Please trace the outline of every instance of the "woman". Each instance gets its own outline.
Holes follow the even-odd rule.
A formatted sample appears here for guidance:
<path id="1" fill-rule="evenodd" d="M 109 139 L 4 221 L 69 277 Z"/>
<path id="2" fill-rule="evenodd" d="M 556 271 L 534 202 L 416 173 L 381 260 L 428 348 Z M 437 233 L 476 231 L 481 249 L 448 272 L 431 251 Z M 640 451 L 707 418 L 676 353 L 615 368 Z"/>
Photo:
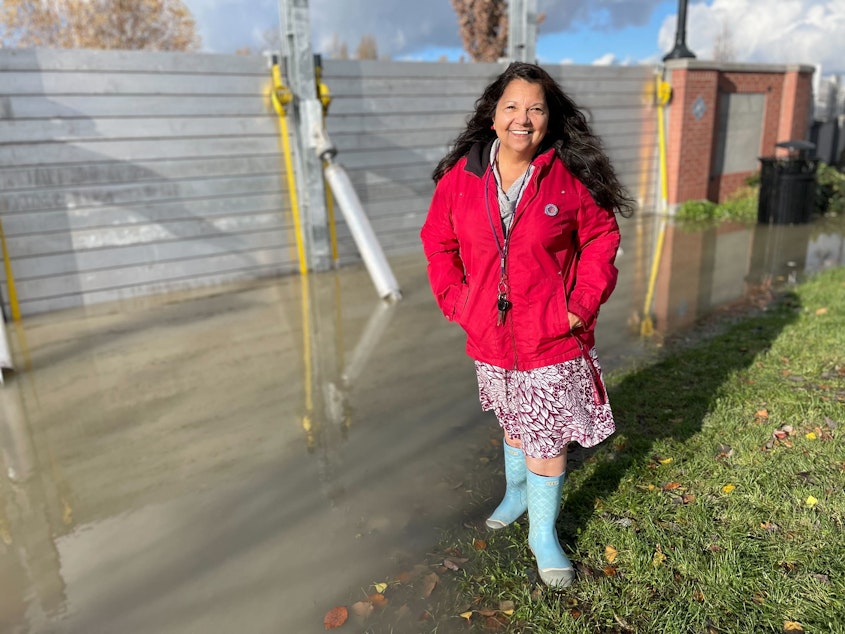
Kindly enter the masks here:
<path id="1" fill-rule="evenodd" d="M 576 105 L 542 67 L 514 62 L 484 90 L 466 127 L 433 172 L 436 188 L 421 234 L 432 291 L 446 318 L 461 325 L 467 333 L 467 352 L 475 361 L 482 408 L 494 411 L 504 433 L 506 493 L 486 523 L 492 529 L 504 528 L 528 510 L 530 547 L 536 559 L 541 579 L 550 586 L 569 586 L 574 576 L 572 565 L 559 544 L 555 524 L 559 511 L 569 441 L 592 447 L 614 432 L 614 424 L 594 346 L 594 328 L 600 305 L 607 300 L 618 278 L 614 262 L 620 239 L 614 212 L 630 215 L 634 210 L 597 138 Z"/>

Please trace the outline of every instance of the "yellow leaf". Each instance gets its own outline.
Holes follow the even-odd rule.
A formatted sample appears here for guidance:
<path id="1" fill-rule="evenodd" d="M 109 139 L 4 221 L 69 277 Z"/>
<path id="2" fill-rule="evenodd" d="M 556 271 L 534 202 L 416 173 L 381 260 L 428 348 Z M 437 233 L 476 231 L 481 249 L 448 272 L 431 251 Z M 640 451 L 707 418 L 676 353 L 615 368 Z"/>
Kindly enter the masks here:
<path id="1" fill-rule="evenodd" d="M 460 617 L 464 618 L 469 621 L 470 620 L 473 613 L 472 611 L 467 611 L 460 614 Z"/>
<path id="2" fill-rule="evenodd" d="M 815 315 L 819 316 L 820 315 L 824 315 L 828 313 L 828 309 L 827 307 L 824 307 L 820 308 L 815 311 Z"/>
<path id="3" fill-rule="evenodd" d="M 667 464 L 671 463 L 673 460 L 673 458 L 669 457 L 667 458 L 663 458 L 659 460 L 660 464 L 666 465 Z"/>
<path id="4" fill-rule="evenodd" d="M 508 616 L 512 616 L 514 614 L 515 610 L 513 609 L 509 609 L 505 610 L 502 610 L 502 613 Z"/>
<path id="5" fill-rule="evenodd" d="M 373 586 L 377 593 L 382 594 L 387 589 L 388 585 L 387 583 L 377 583 Z"/>
<path id="6" fill-rule="evenodd" d="M 811 495 L 812 496 L 808 496 L 805 502 L 807 507 L 811 508 L 815 506 L 818 502 L 818 499 Z"/>
<path id="7" fill-rule="evenodd" d="M 726 494 L 730 494 L 736 488 L 735 485 L 731 484 L 726 485 L 722 487 L 722 492 Z"/>
<path id="8" fill-rule="evenodd" d="M 653 556 L 652 564 L 655 568 L 659 566 L 665 561 L 666 557 L 661 548 L 659 543 L 655 552 Z"/>
<path id="9" fill-rule="evenodd" d="M 798 622 L 790 621 L 785 621 L 783 629 L 785 633 L 804 632 L 802 625 Z"/>
<path id="10" fill-rule="evenodd" d="M 805 438 L 809 440 L 814 440 L 818 437 L 817 436 L 814 432 L 807 432 L 809 433 L 805 434 Z"/>
<path id="11" fill-rule="evenodd" d="M 608 562 L 609 563 L 613 563 L 617 556 L 618 552 L 613 546 L 607 545 L 605 549 L 605 556 Z"/>

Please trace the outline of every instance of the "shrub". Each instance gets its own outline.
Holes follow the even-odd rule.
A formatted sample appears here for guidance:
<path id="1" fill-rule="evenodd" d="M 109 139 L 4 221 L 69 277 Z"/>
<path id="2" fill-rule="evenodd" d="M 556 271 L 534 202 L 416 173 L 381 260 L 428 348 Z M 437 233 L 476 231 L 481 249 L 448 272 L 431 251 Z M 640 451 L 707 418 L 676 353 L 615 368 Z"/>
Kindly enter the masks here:
<path id="1" fill-rule="evenodd" d="M 734 192 L 722 203 L 717 206 L 718 213 L 718 217 L 723 220 L 728 220 L 743 223 L 752 223 L 757 220 L 759 188 L 747 185 L 738 189 Z"/>
<path id="2" fill-rule="evenodd" d="M 845 174 L 839 172 L 836 168 L 820 161 L 817 168 L 817 175 L 816 206 L 819 213 L 838 215 L 845 213 Z"/>
<path id="3" fill-rule="evenodd" d="M 681 204 L 676 213 L 676 218 L 683 221 L 699 222 L 712 220 L 717 218 L 717 205 L 711 201 L 707 200 L 688 200 Z"/>

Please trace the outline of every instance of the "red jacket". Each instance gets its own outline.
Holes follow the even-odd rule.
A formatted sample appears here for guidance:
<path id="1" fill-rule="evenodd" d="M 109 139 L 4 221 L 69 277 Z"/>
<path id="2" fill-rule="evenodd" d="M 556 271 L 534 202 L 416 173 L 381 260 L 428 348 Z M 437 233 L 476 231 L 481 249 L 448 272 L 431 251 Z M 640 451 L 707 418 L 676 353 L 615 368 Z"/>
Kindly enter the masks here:
<path id="1" fill-rule="evenodd" d="M 428 277 L 436 300 L 445 317 L 460 324 L 467 333 L 467 354 L 477 360 L 508 369 L 527 370 L 560 363 L 584 355 L 594 344 L 594 326 L 600 305 L 607 300 L 616 284 L 617 270 L 613 264 L 620 241 L 618 226 L 613 212 L 599 207 L 587 189 L 550 150 L 533 159 L 534 170 L 516 210 L 510 233 L 506 265 L 509 287 L 508 298 L 511 303 L 503 326 L 497 326 L 497 303 L 501 261 L 499 247 L 505 242 L 496 192 L 496 181 L 489 164 L 490 145 L 477 145 L 439 180 L 420 236 L 428 262 Z M 569 331 L 568 311 L 582 319 L 584 327 Z"/>

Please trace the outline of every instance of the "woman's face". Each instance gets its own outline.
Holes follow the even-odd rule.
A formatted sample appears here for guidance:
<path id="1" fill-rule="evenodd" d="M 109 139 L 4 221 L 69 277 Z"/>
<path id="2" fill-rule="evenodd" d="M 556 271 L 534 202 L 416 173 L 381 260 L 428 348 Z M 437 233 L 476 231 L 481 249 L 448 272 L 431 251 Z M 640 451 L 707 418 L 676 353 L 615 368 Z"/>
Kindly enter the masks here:
<path id="1" fill-rule="evenodd" d="M 544 93 L 541 85 L 520 79 L 514 79 L 506 87 L 496 106 L 493 122 L 496 133 L 501 143 L 500 151 L 520 160 L 531 160 L 536 152 L 548 128 L 549 115 Z"/>

